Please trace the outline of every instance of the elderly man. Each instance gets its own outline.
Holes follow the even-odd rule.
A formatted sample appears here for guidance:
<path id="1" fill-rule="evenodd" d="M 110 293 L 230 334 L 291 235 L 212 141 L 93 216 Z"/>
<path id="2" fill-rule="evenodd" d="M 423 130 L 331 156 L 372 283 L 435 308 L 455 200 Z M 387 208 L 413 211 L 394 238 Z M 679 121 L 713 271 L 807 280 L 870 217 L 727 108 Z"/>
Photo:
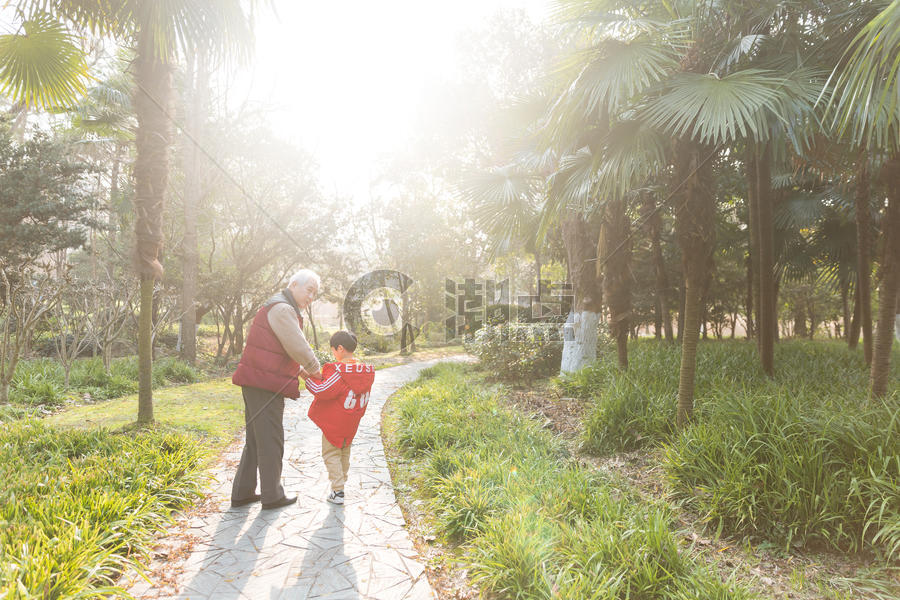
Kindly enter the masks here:
<path id="1" fill-rule="evenodd" d="M 283 414 L 285 397 L 296 399 L 299 395 L 298 375 L 321 378 L 320 365 L 302 331 L 303 320 L 301 312 L 317 297 L 320 281 L 319 275 L 304 268 L 292 276 L 286 289 L 267 300 L 254 317 L 240 362 L 232 378 L 233 384 L 241 386 L 245 407 L 246 441 L 233 484 L 231 498 L 233 507 L 242 506 L 261 500 L 263 509 L 274 509 L 294 503 L 297 496 L 286 496 L 281 481 L 284 446 Z M 257 470 L 260 482 L 260 494 L 256 494 Z"/>

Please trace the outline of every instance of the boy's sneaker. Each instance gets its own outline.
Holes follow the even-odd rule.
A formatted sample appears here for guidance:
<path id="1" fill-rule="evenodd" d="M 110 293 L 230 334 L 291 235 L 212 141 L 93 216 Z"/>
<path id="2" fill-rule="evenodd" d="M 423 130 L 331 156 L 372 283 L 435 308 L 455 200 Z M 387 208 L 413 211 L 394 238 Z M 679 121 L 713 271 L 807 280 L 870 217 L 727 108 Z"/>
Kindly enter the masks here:
<path id="1" fill-rule="evenodd" d="M 344 505 L 344 493 L 341 489 L 341 491 L 332 491 L 327 498 L 326 498 L 328 502 L 339 505 Z"/>

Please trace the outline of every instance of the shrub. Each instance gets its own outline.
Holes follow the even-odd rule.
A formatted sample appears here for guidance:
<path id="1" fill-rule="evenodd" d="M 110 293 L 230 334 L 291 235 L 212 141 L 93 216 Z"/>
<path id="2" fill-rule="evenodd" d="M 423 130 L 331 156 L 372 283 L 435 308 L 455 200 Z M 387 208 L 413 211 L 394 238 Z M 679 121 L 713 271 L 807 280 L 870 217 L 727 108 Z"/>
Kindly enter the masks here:
<path id="1" fill-rule="evenodd" d="M 562 343 L 558 328 L 553 326 L 508 324 L 483 327 L 465 339 L 466 351 L 478 357 L 484 367 L 500 378 L 508 380 L 530 381 L 535 378 L 549 375 L 558 372 L 562 351 Z"/>

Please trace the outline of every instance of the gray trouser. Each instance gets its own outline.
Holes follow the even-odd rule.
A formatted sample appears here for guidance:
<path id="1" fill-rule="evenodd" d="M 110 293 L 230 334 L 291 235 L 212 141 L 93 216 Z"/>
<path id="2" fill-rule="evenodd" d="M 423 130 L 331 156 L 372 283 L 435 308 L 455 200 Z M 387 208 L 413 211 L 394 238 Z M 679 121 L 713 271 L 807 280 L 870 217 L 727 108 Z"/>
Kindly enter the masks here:
<path id="1" fill-rule="evenodd" d="M 283 425 L 284 397 L 258 388 L 243 386 L 242 390 L 245 407 L 246 439 L 240 462 L 233 482 L 232 500 L 243 500 L 255 494 L 257 482 L 257 469 L 259 473 L 261 502 L 271 503 L 285 496 L 284 490 L 281 484 L 282 464 L 284 449 L 284 432 Z"/>

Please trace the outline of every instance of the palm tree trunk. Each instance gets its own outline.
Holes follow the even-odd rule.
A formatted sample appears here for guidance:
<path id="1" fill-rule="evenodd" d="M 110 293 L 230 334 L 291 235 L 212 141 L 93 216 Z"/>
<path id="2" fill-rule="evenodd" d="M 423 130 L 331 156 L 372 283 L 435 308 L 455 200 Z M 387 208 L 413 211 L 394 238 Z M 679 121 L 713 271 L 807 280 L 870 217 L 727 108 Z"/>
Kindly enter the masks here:
<path id="1" fill-rule="evenodd" d="M 764 372 L 770 377 L 774 376 L 774 345 L 777 332 L 776 301 L 774 262 L 774 216 L 770 169 L 771 165 L 771 144 L 767 143 L 760 154 L 757 166 L 757 192 L 758 216 L 757 227 L 759 243 L 759 317 L 758 328 L 760 358 Z"/>
<path id="2" fill-rule="evenodd" d="M 565 246 L 569 278 L 574 290 L 574 305 L 564 329 L 564 341 L 560 371 L 564 373 L 574 372 L 596 360 L 596 347 L 599 321 L 602 304 L 602 290 L 601 283 L 597 276 L 596 256 L 599 234 L 597 227 L 592 224 L 579 212 L 569 209 L 562 219 L 562 238 Z"/>
<path id="3" fill-rule="evenodd" d="M 684 332 L 680 336 L 682 340 L 682 356 L 680 370 L 676 420 L 676 425 L 681 428 L 692 418 L 693 410 L 696 355 L 699 336 L 703 293 L 712 265 L 715 231 L 715 198 L 712 181 L 712 170 L 709 159 L 710 149 L 691 141 L 682 140 L 676 149 L 675 179 L 682 183 L 676 196 L 676 233 L 682 252 L 685 279 Z"/>
<path id="4" fill-rule="evenodd" d="M 699 287 L 696 282 L 686 282 L 685 295 L 685 313 L 684 324 L 685 330 L 682 336 L 682 353 L 680 369 L 676 421 L 676 426 L 680 428 L 684 426 L 692 419 L 694 400 L 694 384 L 696 365 L 696 356 L 700 330 L 701 294 Z"/>
<path id="5" fill-rule="evenodd" d="M 759 219 L 757 157 L 754 148 L 748 152 L 746 168 L 746 174 L 748 186 L 748 228 L 750 236 L 749 243 L 749 258 L 750 264 L 749 268 L 751 295 L 748 304 L 748 337 L 756 337 L 759 346 L 759 337 L 758 333 L 760 321 L 760 282 L 759 278 L 760 270 L 760 233 L 758 227 Z"/>
<path id="6" fill-rule="evenodd" d="M 138 337 L 139 383 L 139 422 L 145 423 L 153 420 L 151 383 L 152 373 L 152 310 L 154 281 L 162 277 L 163 269 L 159 259 L 159 253 L 163 241 L 162 224 L 163 203 L 168 179 L 170 134 L 167 114 L 171 89 L 171 70 L 168 64 L 158 58 L 158 52 L 150 28 L 139 32 L 137 57 L 135 61 L 135 80 L 136 86 L 134 106 L 137 118 L 136 145 L 137 154 L 134 167 L 135 201 L 136 262 L 141 281 L 141 302 Z"/>
<path id="7" fill-rule="evenodd" d="M 848 346 L 850 349 L 854 349 L 858 346 L 860 335 L 860 312 L 859 289 L 859 285 L 857 284 L 854 289 L 854 298 L 853 311 L 851 317 L 851 321 L 850 332 L 848 338 Z"/>
<path id="8" fill-rule="evenodd" d="M 138 328 L 138 352 L 139 376 L 138 423 L 150 423 L 154 421 L 152 389 L 152 310 L 154 281 L 153 277 L 141 276 L 140 281 L 140 308 Z"/>
<path id="9" fill-rule="evenodd" d="M 858 166 L 855 205 L 857 233 L 857 283 L 859 295 L 858 302 L 860 313 L 860 324 L 862 335 L 864 357 L 867 365 L 872 365 L 872 350 L 871 279 L 870 253 L 872 244 L 871 237 L 871 216 L 869 202 L 869 183 L 867 169 L 867 161 L 864 157 L 860 157 Z"/>
<path id="10" fill-rule="evenodd" d="M 841 279 L 840 285 L 841 289 L 842 313 L 843 338 L 849 339 L 849 333 L 851 322 L 851 315 L 849 305 L 849 281 L 845 274 Z"/>
<path id="11" fill-rule="evenodd" d="M 598 279 L 602 277 L 604 294 L 610 315 L 610 333 L 616 341 L 618 365 L 621 370 L 628 370 L 628 354 L 627 345 L 630 328 L 631 312 L 630 258 L 631 248 L 629 233 L 630 225 L 626 211 L 626 204 L 624 200 L 618 200 L 607 203 L 599 241 L 596 267 Z"/>
<path id="12" fill-rule="evenodd" d="M 666 340 L 670 341 L 674 339 L 668 299 L 669 284 L 661 244 L 662 219 L 655 201 L 652 195 L 648 194 L 644 196 L 645 206 L 645 211 L 651 243 L 651 249 L 654 268 L 656 295 L 655 302 L 656 306 L 657 338 L 661 337 L 659 329 L 661 324 Z"/>
<path id="13" fill-rule="evenodd" d="M 879 302 L 877 328 L 870 374 L 871 393 L 873 397 L 880 398 L 886 397 L 890 372 L 891 351 L 894 337 L 895 319 L 897 302 L 900 291 L 900 156 L 895 156 L 884 165 L 889 199 L 882 228 L 885 237 L 882 265 L 882 279 Z"/>

